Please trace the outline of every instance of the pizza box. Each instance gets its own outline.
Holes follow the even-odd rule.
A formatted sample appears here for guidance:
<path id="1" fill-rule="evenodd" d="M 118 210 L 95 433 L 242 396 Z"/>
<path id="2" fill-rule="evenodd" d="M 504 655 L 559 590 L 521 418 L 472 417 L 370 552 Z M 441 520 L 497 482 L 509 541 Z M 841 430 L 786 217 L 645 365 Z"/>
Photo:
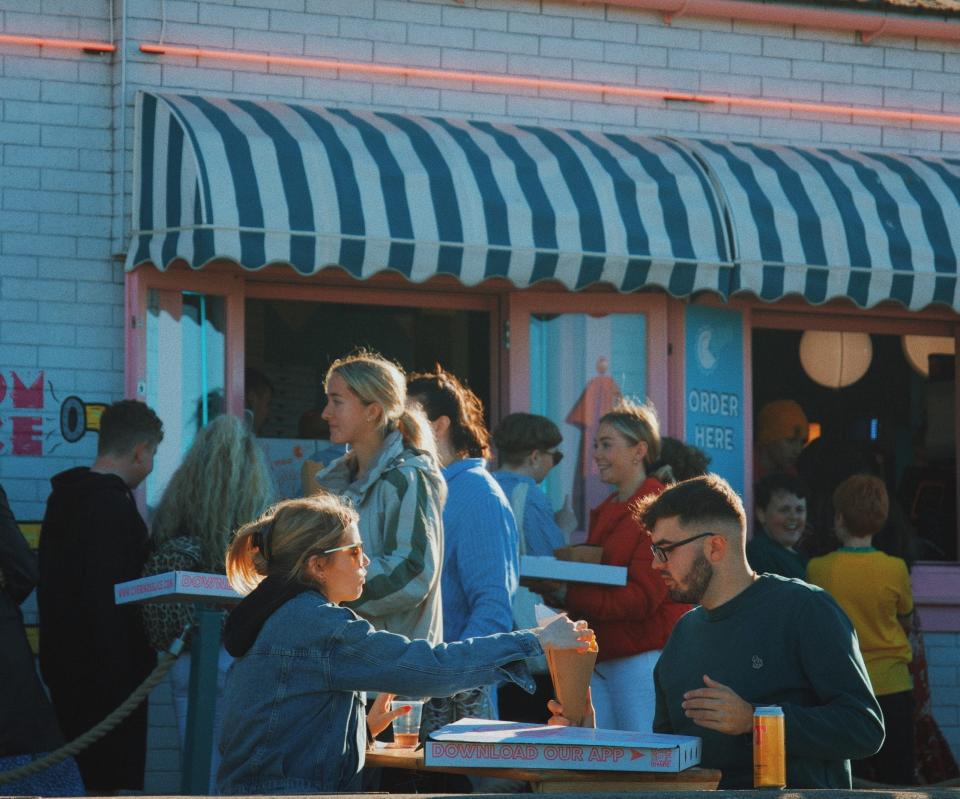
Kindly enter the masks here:
<path id="1" fill-rule="evenodd" d="M 520 577 L 576 582 L 581 582 L 620 586 L 627 585 L 627 571 L 626 567 L 561 560 L 555 557 L 523 555 L 520 560 Z"/>
<path id="2" fill-rule="evenodd" d="M 545 725 L 467 718 L 441 728 L 431 733 L 424 749 L 424 765 L 434 767 L 533 768 L 628 772 L 679 772 L 699 764 L 701 755 L 701 739 L 697 737 Z"/>
<path id="3" fill-rule="evenodd" d="M 170 571 L 114 585 L 115 603 L 119 605 L 131 603 L 211 600 L 220 603 L 238 602 L 242 597 L 230 585 L 225 575 L 190 571 Z"/>
<path id="4" fill-rule="evenodd" d="M 602 547 L 597 545 L 579 544 L 560 547 L 554 550 L 554 556 L 560 560 L 587 563 L 601 564 L 603 551 Z"/>

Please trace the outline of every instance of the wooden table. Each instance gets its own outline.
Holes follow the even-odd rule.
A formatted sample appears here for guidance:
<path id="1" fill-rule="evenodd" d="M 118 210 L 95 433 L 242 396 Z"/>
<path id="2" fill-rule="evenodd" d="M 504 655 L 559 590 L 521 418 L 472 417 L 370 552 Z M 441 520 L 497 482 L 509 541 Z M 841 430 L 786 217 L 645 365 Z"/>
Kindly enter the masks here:
<path id="1" fill-rule="evenodd" d="M 678 773 L 622 772 L 515 768 L 437 767 L 425 767 L 423 751 L 406 748 L 383 748 L 379 747 L 366 753 L 366 765 L 373 767 L 388 767 L 414 770 L 496 777 L 530 782 L 534 793 L 660 791 L 716 790 L 722 773 L 714 769 L 691 768 Z"/>

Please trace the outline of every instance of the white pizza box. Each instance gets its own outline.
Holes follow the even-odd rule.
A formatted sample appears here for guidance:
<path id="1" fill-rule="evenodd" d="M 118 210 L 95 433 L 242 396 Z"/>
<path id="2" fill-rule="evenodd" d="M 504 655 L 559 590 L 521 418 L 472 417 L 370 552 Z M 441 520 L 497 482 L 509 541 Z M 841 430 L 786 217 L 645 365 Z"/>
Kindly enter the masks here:
<path id="1" fill-rule="evenodd" d="M 444 766 L 492 768 L 533 768 L 630 772 L 678 772 L 699 764 L 701 755 L 701 739 L 697 737 L 531 724 L 467 718 L 441 728 L 431 733 L 425 745 L 425 766 Z"/>
<path id="2" fill-rule="evenodd" d="M 224 602 L 238 602 L 242 597 L 230 585 L 225 575 L 190 571 L 170 571 L 114 585 L 115 604 L 139 603 L 157 601 L 169 602 L 174 601 L 192 601 L 215 600 L 218 604 Z"/>
<path id="3" fill-rule="evenodd" d="M 522 555 L 520 559 L 520 576 L 523 577 L 575 582 L 583 582 L 620 586 L 627 585 L 627 567 L 562 560 L 549 556 L 540 556 Z"/>

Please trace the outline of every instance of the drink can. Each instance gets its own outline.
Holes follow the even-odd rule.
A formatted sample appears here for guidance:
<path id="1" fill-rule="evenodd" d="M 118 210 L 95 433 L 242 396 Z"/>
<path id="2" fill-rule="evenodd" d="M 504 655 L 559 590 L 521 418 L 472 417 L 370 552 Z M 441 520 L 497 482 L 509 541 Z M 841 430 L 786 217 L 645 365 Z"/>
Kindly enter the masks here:
<path id="1" fill-rule="evenodd" d="M 753 725 L 753 744 L 754 788 L 786 788 L 785 742 L 785 723 L 783 711 L 779 706 L 762 706 L 754 708 Z"/>

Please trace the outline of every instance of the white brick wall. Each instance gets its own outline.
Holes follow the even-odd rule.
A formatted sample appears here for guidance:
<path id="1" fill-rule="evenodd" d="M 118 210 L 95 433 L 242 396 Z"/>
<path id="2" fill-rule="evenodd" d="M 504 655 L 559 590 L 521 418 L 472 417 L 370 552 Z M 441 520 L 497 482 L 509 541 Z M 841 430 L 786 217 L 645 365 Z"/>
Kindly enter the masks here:
<path id="1" fill-rule="evenodd" d="M 88 370 L 98 373 L 97 399 L 112 400 L 121 394 L 122 372 L 115 369 L 115 353 L 123 349 L 122 333 L 114 324 L 113 315 L 79 314 L 80 285 L 91 285 L 102 297 L 104 284 L 114 281 L 108 252 L 102 246 L 91 252 L 90 240 L 109 241 L 112 218 L 112 178 L 108 166 L 113 143 L 110 131 L 111 69 L 108 58 L 30 47 L 4 46 L 0 54 L 0 262 L 0 370 L 9 384 L 12 372 L 31 382 L 41 369 L 54 390 L 45 392 L 43 410 L 31 412 L 44 417 L 44 433 L 57 426 L 47 420 L 58 413 L 53 393 L 61 399 L 74 390 L 76 375 Z M 8 422 L 0 434 L 0 478 L 8 489 L 16 512 L 23 518 L 40 518 L 52 472 L 87 461 L 90 442 L 58 447 L 55 456 L 35 457 L 11 456 Z M 81 3 L 62 2 L 48 6 L 46 14 L 22 13 L 23 3 L 0 3 L 4 32 L 109 40 L 107 4 Z M 9 394 L 0 405 L 0 420 L 19 415 Z M 75 322 L 84 322 L 83 339 Z"/>
<path id="2" fill-rule="evenodd" d="M 161 36 L 161 0 L 127 0 L 127 94 L 113 111 L 120 80 L 120 58 L 4 44 L 0 49 L 0 375 L 16 372 L 30 381 L 41 369 L 54 390 L 45 394 L 44 418 L 57 416 L 57 402 L 72 392 L 97 402 L 118 399 L 123 387 L 123 275 L 112 255 L 125 249 L 129 220 L 120 218 L 121 191 L 129 192 L 133 140 L 131 104 L 137 89 L 237 94 L 337 105 L 372 107 L 646 133 L 743 137 L 810 144 L 881 148 L 956 155 L 960 150 L 958 129 L 852 122 L 847 118 L 737 111 L 679 102 L 632 101 L 568 92 L 482 89 L 472 93 L 468 84 L 398 79 L 375 80 L 288 67 L 232 67 L 224 62 L 142 55 L 136 46 Z M 864 47 L 852 34 L 682 17 L 667 26 L 658 15 L 605 6 L 522 0 L 165 0 L 166 41 L 179 44 L 665 88 L 954 113 L 960 112 L 960 45 L 886 38 Z M 44 0 L 43 4 L 0 0 L 0 31 L 110 40 L 108 0 Z M 0 425 L 0 476 L 21 518 L 40 518 L 52 472 L 90 461 L 93 451 L 90 437 L 41 457 L 10 455 L 8 425 Z M 929 634 L 936 713 L 960 754 L 959 635 Z M 168 697 L 161 686 L 151 700 L 153 727 L 148 791 L 177 792 L 177 752 Z M 10 396 L 0 403 L 0 420 L 12 415 Z M 117 152 L 122 124 L 126 127 L 126 153 Z M 120 0 L 114 1 L 119 32 Z"/>

